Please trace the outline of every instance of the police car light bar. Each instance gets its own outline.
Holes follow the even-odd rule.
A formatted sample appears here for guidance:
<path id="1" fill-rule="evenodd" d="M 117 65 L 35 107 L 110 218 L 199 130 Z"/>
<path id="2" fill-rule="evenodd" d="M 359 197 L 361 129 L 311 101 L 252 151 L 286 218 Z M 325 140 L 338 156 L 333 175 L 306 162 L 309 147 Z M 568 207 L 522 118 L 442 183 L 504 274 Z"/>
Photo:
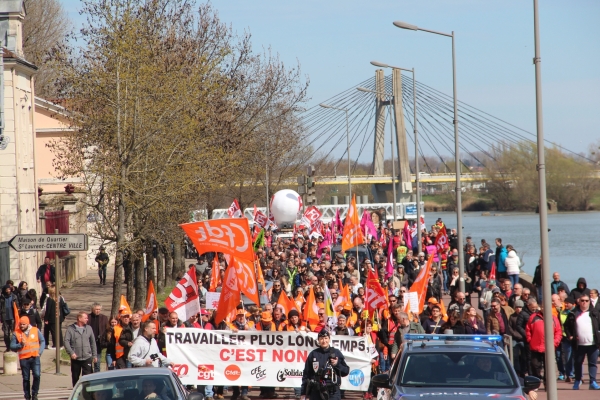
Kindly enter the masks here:
<path id="1" fill-rule="evenodd" d="M 500 335 L 475 335 L 461 334 L 457 335 L 449 334 L 412 334 L 408 333 L 403 336 L 405 340 L 419 341 L 434 340 L 457 341 L 463 341 L 496 342 L 502 341 L 503 337 Z"/>

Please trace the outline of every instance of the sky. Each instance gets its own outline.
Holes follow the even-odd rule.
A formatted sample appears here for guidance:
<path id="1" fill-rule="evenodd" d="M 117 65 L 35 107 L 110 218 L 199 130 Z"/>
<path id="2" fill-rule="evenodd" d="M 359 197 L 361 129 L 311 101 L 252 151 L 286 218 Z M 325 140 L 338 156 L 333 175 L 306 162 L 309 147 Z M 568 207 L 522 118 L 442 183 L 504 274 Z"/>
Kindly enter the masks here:
<path id="1" fill-rule="evenodd" d="M 317 104 L 375 75 L 375 68 L 368 61 L 375 60 L 417 71 L 417 80 L 448 94 L 452 94 L 451 38 L 418 31 L 401 30 L 392 25 L 393 20 L 400 20 L 428 29 L 450 33 L 454 30 L 456 37 L 457 93 L 460 100 L 531 132 L 536 131 L 533 11 L 533 1 L 519 0 L 308 0 L 297 1 L 265 0 L 213 0 L 212 4 L 218 11 L 220 18 L 240 34 L 247 30 L 252 34 L 253 48 L 258 52 L 270 47 L 289 68 L 300 64 L 302 72 L 310 81 L 308 107 Z M 542 68 L 544 132 L 546 139 L 577 152 L 587 152 L 589 145 L 600 138 L 600 0 L 541 0 L 540 5 L 540 35 Z M 76 27 L 85 20 L 78 14 L 79 0 L 61 0 Z"/>

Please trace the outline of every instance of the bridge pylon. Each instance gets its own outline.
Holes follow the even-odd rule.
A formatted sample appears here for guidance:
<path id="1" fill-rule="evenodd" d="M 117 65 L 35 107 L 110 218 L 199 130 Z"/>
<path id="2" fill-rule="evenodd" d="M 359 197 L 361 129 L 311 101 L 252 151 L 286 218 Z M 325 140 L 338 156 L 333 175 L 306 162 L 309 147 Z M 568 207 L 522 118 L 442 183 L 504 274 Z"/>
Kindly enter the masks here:
<path id="1" fill-rule="evenodd" d="M 375 106 L 376 110 L 376 124 L 374 144 L 372 174 L 378 176 L 384 175 L 384 151 L 386 147 L 385 129 L 386 107 L 391 107 L 394 115 L 395 140 L 397 147 L 394 161 L 398 164 L 396 169 L 398 180 L 396 184 L 396 202 L 407 202 L 411 201 L 413 189 L 411 181 L 407 141 L 403 108 L 401 69 L 392 69 L 392 96 L 386 96 L 384 70 L 378 69 L 375 74 L 376 92 Z M 387 192 L 392 192 L 391 176 L 389 184 L 373 184 L 372 191 L 375 203 L 387 203 Z"/>

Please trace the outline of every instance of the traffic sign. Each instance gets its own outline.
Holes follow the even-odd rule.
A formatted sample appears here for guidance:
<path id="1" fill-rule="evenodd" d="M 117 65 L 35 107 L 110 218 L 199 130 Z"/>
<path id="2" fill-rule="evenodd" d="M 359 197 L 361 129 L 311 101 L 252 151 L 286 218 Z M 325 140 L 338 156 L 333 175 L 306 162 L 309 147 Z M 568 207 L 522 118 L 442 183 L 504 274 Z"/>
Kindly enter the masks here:
<path id="1" fill-rule="evenodd" d="M 47 251 L 88 251 L 88 239 L 86 234 L 23 234 L 21 235 L 17 235 L 11 239 L 8 243 L 16 252 L 38 251 L 42 252 Z"/>

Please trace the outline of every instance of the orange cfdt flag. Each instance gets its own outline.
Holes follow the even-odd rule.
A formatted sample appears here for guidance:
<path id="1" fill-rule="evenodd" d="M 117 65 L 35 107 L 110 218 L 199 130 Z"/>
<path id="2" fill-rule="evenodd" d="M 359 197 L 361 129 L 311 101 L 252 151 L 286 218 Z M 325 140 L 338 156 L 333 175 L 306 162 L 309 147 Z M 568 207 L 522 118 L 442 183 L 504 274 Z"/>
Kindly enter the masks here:
<path id="1" fill-rule="evenodd" d="M 210 252 L 217 252 L 229 254 L 239 259 L 248 260 L 251 264 L 254 259 L 254 254 L 248 221 L 246 218 L 232 218 L 228 219 L 209 220 L 184 224 L 180 225 L 190 239 L 193 243 L 199 254 Z"/>
<path id="2" fill-rule="evenodd" d="M 142 317 L 142 323 L 148 320 L 153 312 L 158 309 L 158 305 L 156 296 L 156 292 L 152 280 L 150 280 L 148 286 L 147 290 L 147 294 L 146 305 L 144 310 L 144 314 Z"/>
<path id="3" fill-rule="evenodd" d="M 293 309 L 298 310 L 294 301 L 288 297 L 286 293 L 283 291 L 281 291 L 277 303 L 277 307 L 280 307 L 286 317 L 288 313 Z"/>
<path id="4" fill-rule="evenodd" d="M 238 282 L 239 290 L 243 293 L 253 302 L 257 305 L 260 305 L 257 281 L 253 262 L 244 259 L 240 259 L 236 257 L 232 257 L 230 267 L 234 267 Z"/>
<path id="5" fill-rule="evenodd" d="M 311 287 L 304 307 L 303 318 L 304 321 L 310 324 L 311 327 L 315 327 L 319 323 L 318 312 L 319 307 L 317 306 L 315 295 L 312 287 Z"/>
<path id="6" fill-rule="evenodd" d="M 410 292 L 416 292 L 418 296 L 419 300 L 419 313 L 422 312 L 426 298 L 427 289 L 428 287 L 429 275 L 433 261 L 433 256 L 430 256 L 427 262 L 426 267 L 421 270 L 418 275 L 410 289 Z"/>
<path id="7" fill-rule="evenodd" d="M 342 245 L 342 253 L 345 253 L 346 250 L 364 243 L 364 237 L 360 227 L 359 219 L 356 205 L 355 194 L 352 199 L 351 204 L 348 210 L 343 230 Z"/>
<path id="8" fill-rule="evenodd" d="M 234 312 L 241 299 L 239 283 L 235 267 L 230 264 L 225 273 L 224 281 L 222 287 L 220 298 L 215 317 L 215 323 L 218 324 L 224 320 L 232 311 Z"/>

